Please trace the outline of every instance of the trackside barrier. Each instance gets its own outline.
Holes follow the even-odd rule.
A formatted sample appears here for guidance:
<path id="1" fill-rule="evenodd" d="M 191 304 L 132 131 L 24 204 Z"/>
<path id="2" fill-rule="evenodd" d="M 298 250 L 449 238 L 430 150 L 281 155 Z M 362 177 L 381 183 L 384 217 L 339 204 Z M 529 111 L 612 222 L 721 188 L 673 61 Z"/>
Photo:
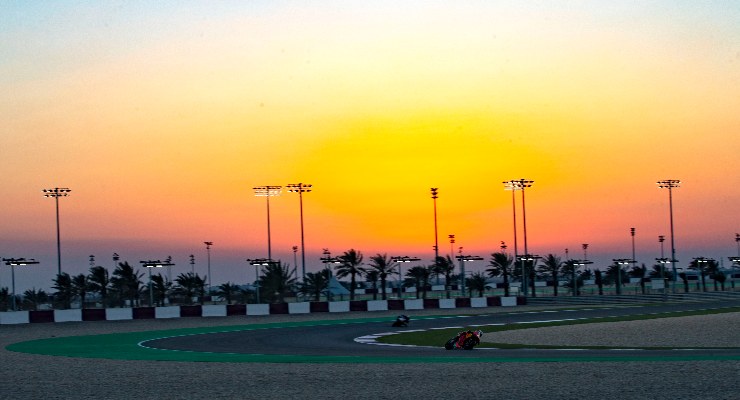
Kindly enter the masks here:
<path id="1" fill-rule="evenodd" d="M 202 305 L 202 315 L 200 316 L 207 317 L 220 317 L 227 316 L 227 305 Z"/>
<path id="2" fill-rule="evenodd" d="M 133 319 L 133 309 L 129 308 L 111 308 L 105 309 L 106 315 L 106 320 L 129 320 Z"/>
<path id="3" fill-rule="evenodd" d="M 456 303 L 455 299 L 439 299 L 439 308 L 444 309 L 449 309 L 456 308 Z"/>
<path id="4" fill-rule="evenodd" d="M 77 322 L 82 321 L 82 309 L 68 309 L 64 310 L 54 310 L 54 322 Z"/>
<path id="5" fill-rule="evenodd" d="M 388 309 L 388 305 L 387 301 L 381 300 L 371 300 L 367 301 L 367 311 L 387 311 Z"/>
<path id="6" fill-rule="evenodd" d="M 330 302 L 329 305 L 329 312 L 349 312 L 350 310 L 350 302 L 348 301 L 341 301 L 337 302 Z"/>
<path id="7" fill-rule="evenodd" d="M 177 318 L 181 317 L 181 307 L 171 306 L 167 307 L 155 307 L 155 318 L 159 319 L 170 318 Z"/>
<path id="8" fill-rule="evenodd" d="M 356 311 L 395 311 L 433 309 L 474 308 L 502 306 L 507 307 L 526 304 L 526 298 L 513 296 L 503 297 L 488 297 L 458 298 L 452 299 L 410 299 L 368 300 L 325 302 L 327 301 L 267 304 L 205 305 L 94 309 L 43 310 L 35 311 L 0 312 L 0 325 L 51 322 L 68 322 L 141 319 L 160 319 L 190 317 L 206 317 L 247 316 L 282 314 L 302 314 L 328 312 L 332 313 Z"/>
<path id="9" fill-rule="evenodd" d="M 202 306 L 200 305 L 193 305 L 189 306 L 180 306 L 180 317 L 202 317 Z"/>
<path id="10" fill-rule="evenodd" d="M 81 311 L 82 321 L 106 321 L 106 309 L 82 309 Z"/>
<path id="11" fill-rule="evenodd" d="M 29 315 L 29 311 L 18 311 L 16 312 L 0 312 L 0 324 L 24 324 L 30 322 Z"/>
<path id="12" fill-rule="evenodd" d="M 310 311 L 311 313 L 324 312 L 329 312 L 329 302 L 310 302 Z"/>
<path id="13" fill-rule="evenodd" d="M 500 298 L 501 304 L 499 305 L 506 307 L 516 306 L 518 304 L 517 301 L 517 297 L 510 296 L 508 297 L 502 297 Z"/>
<path id="14" fill-rule="evenodd" d="M 310 313 L 310 303 L 308 302 L 302 302 L 298 303 L 288 303 L 288 313 L 291 314 L 297 314 Z"/>
<path id="15" fill-rule="evenodd" d="M 246 315 L 269 315 L 270 310 L 269 305 L 270 304 L 249 304 L 246 308 Z"/>
<path id="16" fill-rule="evenodd" d="M 477 308 L 488 307 L 488 299 L 485 297 L 475 297 L 470 299 L 470 306 L 474 308 Z"/>
<path id="17" fill-rule="evenodd" d="M 29 311 L 29 319 L 30 323 L 54 322 L 54 310 L 41 310 L 37 311 Z M 63 310 L 58 310 L 61 311 Z"/>
<path id="18" fill-rule="evenodd" d="M 406 310 L 420 310 L 424 308 L 424 306 L 423 299 L 408 299 L 404 301 L 404 305 Z"/>

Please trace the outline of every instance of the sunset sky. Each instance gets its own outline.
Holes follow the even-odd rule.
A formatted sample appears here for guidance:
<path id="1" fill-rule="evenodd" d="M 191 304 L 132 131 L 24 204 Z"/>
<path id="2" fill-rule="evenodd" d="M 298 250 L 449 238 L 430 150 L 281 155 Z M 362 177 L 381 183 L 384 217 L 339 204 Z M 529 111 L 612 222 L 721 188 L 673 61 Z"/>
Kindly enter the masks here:
<path id="1" fill-rule="evenodd" d="M 41 189 L 66 186 L 73 191 L 60 201 L 63 270 L 74 275 L 89 270 L 89 254 L 112 271 L 114 251 L 137 268 L 140 260 L 174 257 L 174 274 L 190 271 L 188 255 L 195 254 L 197 273 L 205 274 L 205 241 L 212 241 L 212 283 L 253 281 L 255 272 L 244 260 L 267 256 L 266 201 L 253 193 L 252 186 L 308 183 L 314 190 L 303 195 L 307 272 L 319 270 L 322 247 L 336 255 L 353 247 L 368 256 L 380 253 L 433 259 L 434 223 L 430 187 L 440 188 L 437 207 L 440 253 L 449 254 L 448 234 L 456 234 L 455 251 L 488 257 L 504 240 L 513 250 L 512 197 L 501 181 L 524 178 L 536 181 L 525 193 L 529 252 L 582 258 L 581 243 L 589 243 L 588 256 L 602 269 L 614 258 L 631 258 L 630 226 L 636 228 L 637 261 L 651 265 L 660 254 L 658 235 L 670 236 L 668 191 L 656 188 L 658 179 L 681 179 L 682 185 L 673 192 L 677 257 L 683 265 L 698 255 L 725 260 L 736 253 L 735 233 L 740 231 L 740 3 L 733 1 L 340 1 L 0 1 L 0 185 L 0 257 L 34 257 L 42 263 L 16 272 L 17 292 L 33 286 L 48 289 L 57 269 L 54 200 L 42 197 Z M 292 245 L 300 245 L 299 197 L 294 192 L 270 199 L 273 256 L 293 265 Z M 10 286 L 10 270 L 2 265 L 0 286 Z M 524 241 L 519 220 L 519 251 Z"/>

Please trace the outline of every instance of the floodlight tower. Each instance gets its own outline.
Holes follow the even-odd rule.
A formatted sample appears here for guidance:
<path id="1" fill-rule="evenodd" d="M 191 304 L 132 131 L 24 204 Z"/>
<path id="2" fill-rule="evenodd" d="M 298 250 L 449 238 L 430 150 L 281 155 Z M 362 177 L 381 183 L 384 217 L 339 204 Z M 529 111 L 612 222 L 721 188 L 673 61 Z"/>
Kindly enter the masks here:
<path id="1" fill-rule="evenodd" d="M 270 197 L 277 196 L 281 195 L 282 186 L 259 186 L 252 189 L 255 191 L 255 196 L 262 197 L 266 197 L 267 211 L 267 228 L 268 250 L 268 259 L 272 260 L 271 253 L 271 236 L 270 213 Z"/>
<path id="2" fill-rule="evenodd" d="M 435 243 L 434 247 L 435 255 L 435 263 L 438 256 L 439 257 L 438 235 L 437 218 L 437 208 L 438 188 L 431 188 L 431 198 L 433 199 L 434 211 L 434 225 Z"/>
<path id="3" fill-rule="evenodd" d="M 288 192 L 295 192 L 299 194 L 300 214 L 301 238 L 302 265 L 302 281 L 306 282 L 305 281 L 306 268 L 305 255 L 304 225 L 303 216 L 302 194 L 305 192 L 312 192 L 312 184 L 296 183 L 298 184 L 289 184 L 285 186 L 288 188 Z"/>
<path id="4" fill-rule="evenodd" d="M 58 274 L 61 274 L 61 257 L 60 234 L 59 202 L 59 197 L 67 197 L 71 191 L 69 188 L 58 188 L 57 187 L 50 189 L 43 189 L 44 197 L 50 197 L 55 199 L 56 211 L 56 220 L 57 242 Z"/>
<path id="5" fill-rule="evenodd" d="M 659 188 L 667 188 L 669 193 L 669 206 L 670 224 L 671 246 L 671 259 L 673 279 L 674 280 L 673 291 L 675 294 L 675 284 L 677 279 L 676 262 L 679 260 L 676 260 L 674 233 L 673 211 L 672 204 L 672 189 L 680 187 L 681 181 L 673 179 L 666 180 L 657 181 L 657 183 Z"/>

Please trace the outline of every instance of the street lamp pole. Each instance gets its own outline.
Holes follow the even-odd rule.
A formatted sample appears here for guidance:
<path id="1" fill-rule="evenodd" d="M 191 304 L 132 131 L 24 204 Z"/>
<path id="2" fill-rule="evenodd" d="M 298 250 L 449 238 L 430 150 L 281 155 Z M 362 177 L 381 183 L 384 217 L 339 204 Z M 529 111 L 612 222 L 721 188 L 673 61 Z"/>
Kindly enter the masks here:
<path id="1" fill-rule="evenodd" d="M 433 201 L 434 209 L 434 224 L 435 244 L 434 248 L 435 252 L 435 263 L 438 256 L 439 257 L 438 237 L 437 214 L 437 210 L 436 201 L 438 197 L 438 188 L 431 188 L 431 193 Z"/>
<path id="2" fill-rule="evenodd" d="M 206 245 L 207 255 L 207 283 L 208 293 L 210 297 L 211 287 L 211 258 L 210 249 L 213 244 L 213 242 L 209 241 L 205 241 L 204 244 Z"/>
<path id="3" fill-rule="evenodd" d="M 301 238 L 302 265 L 302 280 L 305 282 L 306 267 L 305 256 L 304 224 L 303 219 L 303 215 L 302 194 L 305 192 L 311 192 L 312 184 L 307 184 L 300 183 L 296 184 L 289 184 L 285 186 L 288 188 L 288 192 L 296 192 L 299 194 L 300 214 Z"/>
<path id="4" fill-rule="evenodd" d="M 152 279 L 152 271 L 151 273 L 152 268 L 161 268 L 166 266 L 169 267 L 175 265 L 168 260 L 164 262 L 157 260 L 152 261 L 151 259 L 146 261 L 140 261 L 143 267 L 148 268 L 149 288 L 149 293 L 150 301 L 149 306 L 152 307 L 154 306 L 153 288 Z"/>
<path id="5" fill-rule="evenodd" d="M 633 263 L 632 265 L 634 269 L 636 261 L 635 244 L 635 234 L 636 229 L 633 227 L 631 228 L 630 229 L 631 238 L 632 248 L 632 257 Z"/>
<path id="6" fill-rule="evenodd" d="M 402 263 L 407 263 L 411 262 L 420 261 L 420 258 L 415 257 L 403 256 L 391 256 L 391 261 L 399 264 L 398 267 L 399 284 L 398 285 L 399 295 L 399 299 L 403 299 L 403 288 L 402 281 L 403 283 L 402 272 Z"/>
<path id="7" fill-rule="evenodd" d="M 260 293 L 259 276 L 259 266 L 268 266 L 274 262 L 270 259 L 259 258 L 257 259 L 246 259 L 251 265 L 255 266 L 255 282 L 256 302 L 260 304 L 260 296 L 259 291 Z"/>
<path id="8" fill-rule="evenodd" d="M 616 288 L 617 295 L 622 295 L 621 285 L 622 287 L 622 275 L 621 271 L 622 265 L 629 265 L 635 262 L 634 260 L 628 259 L 613 259 L 613 261 L 617 267 Z"/>
<path id="9" fill-rule="evenodd" d="M 674 281 L 673 288 L 674 294 L 676 290 L 675 287 L 677 278 L 676 263 L 677 262 L 676 257 L 674 235 L 674 223 L 673 219 L 672 196 L 672 189 L 680 187 L 681 181 L 679 180 L 670 179 L 668 180 L 662 180 L 657 182 L 659 188 L 667 188 L 669 193 L 669 206 L 670 224 L 671 246 L 671 257 L 673 280 Z"/>
<path id="10" fill-rule="evenodd" d="M 11 267 L 12 285 L 12 307 L 13 311 L 17 310 L 16 302 L 15 279 L 14 274 L 14 270 L 15 266 L 22 266 L 34 264 L 39 264 L 39 262 L 34 259 L 30 259 L 26 260 L 25 258 L 21 258 L 15 259 L 11 258 L 9 259 L 3 259 L 6 265 Z"/>
<path id="11" fill-rule="evenodd" d="M 460 247 L 459 252 L 460 254 L 455 257 L 459 260 L 462 279 L 461 294 L 464 298 L 466 295 L 465 268 L 465 261 L 479 261 L 484 259 L 480 256 L 464 255 L 462 253 L 462 247 Z"/>
<path id="12" fill-rule="evenodd" d="M 67 197 L 71 191 L 69 188 L 55 188 L 49 189 L 43 189 L 44 197 L 50 197 L 55 199 L 56 211 L 56 222 L 57 242 L 58 274 L 61 274 L 61 256 L 60 233 L 59 201 L 59 197 Z"/>
<path id="13" fill-rule="evenodd" d="M 267 227 L 268 249 L 268 259 L 272 260 L 271 253 L 271 235 L 270 212 L 270 197 L 280 195 L 282 186 L 261 186 L 252 188 L 255 192 L 255 196 L 262 197 L 266 197 L 267 211 Z"/>
<path id="14" fill-rule="evenodd" d="M 516 184 L 514 184 L 515 181 L 511 180 L 509 181 L 504 181 L 505 190 L 511 190 L 512 194 L 513 223 L 514 241 L 514 259 L 515 265 L 518 260 L 517 228 L 516 209 L 515 191 L 518 189 Z M 525 281 L 525 273 L 523 264 L 521 268 L 522 278 L 522 287 L 525 298 L 526 297 L 527 291 Z"/>
<path id="15" fill-rule="evenodd" d="M 451 258 L 454 254 L 454 251 L 453 246 L 455 243 L 455 235 L 453 234 L 448 235 L 448 236 L 450 240 L 450 250 L 451 250 L 450 254 Z M 436 260 L 435 261 L 436 263 Z"/>
<path id="16" fill-rule="evenodd" d="M 505 188 L 513 191 L 521 190 L 522 194 L 522 210 L 523 224 L 524 246 L 524 254 L 529 256 L 528 248 L 527 235 L 526 215 L 525 198 L 525 189 L 531 187 L 534 182 L 534 180 L 520 179 L 516 180 L 504 181 Z M 524 296 L 528 296 L 527 280 L 524 262 L 522 265 L 522 279 L 524 290 Z M 516 219 L 515 206 L 514 209 L 515 250 L 515 261 L 517 256 L 516 231 Z M 513 197 L 514 193 L 512 193 Z"/>

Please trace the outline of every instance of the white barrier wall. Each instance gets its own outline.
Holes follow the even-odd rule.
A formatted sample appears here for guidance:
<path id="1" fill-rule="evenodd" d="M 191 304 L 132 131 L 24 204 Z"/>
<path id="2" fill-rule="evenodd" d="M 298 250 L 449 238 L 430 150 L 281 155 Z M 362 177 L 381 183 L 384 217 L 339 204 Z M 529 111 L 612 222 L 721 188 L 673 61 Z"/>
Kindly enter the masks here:
<path id="1" fill-rule="evenodd" d="M 288 308 L 289 314 L 299 314 L 310 313 L 310 303 L 308 302 L 302 302 L 298 303 L 288 303 Z"/>
<path id="2" fill-rule="evenodd" d="M 423 299 L 406 299 L 408 300 L 404 300 L 404 308 L 407 310 L 420 310 L 424 308 L 423 305 Z"/>
<path id="3" fill-rule="evenodd" d="M 385 300 L 371 300 L 367 301 L 367 307 L 368 311 L 387 311 L 388 309 L 388 302 Z"/>
<path id="4" fill-rule="evenodd" d="M 173 307 L 155 307 L 155 318 L 180 318 L 180 307 L 175 306 Z"/>
<path id="5" fill-rule="evenodd" d="M 82 321 L 82 309 L 68 309 L 66 310 L 54 310 L 54 322 L 77 322 Z"/>
<path id="6" fill-rule="evenodd" d="M 130 308 L 107 308 L 106 311 L 106 320 L 129 320 L 133 319 L 133 310 Z"/>
<path id="7" fill-rule="evenodd" d="M 510 297 L 501 297 L 501 306 L 509 307 L 512 306 L 516 306 L 517 304 L 517 298 L 512 296 L 508 296 Z"/>
<path id="8" fill-rule="evenodd" d="M 269 304 L 247 304 L 246 314 L 249 315 L 269 315 Z"/>
<path id="9" fill-rule="evenodd" d="M 443 309 L 447 309 L 456 308 L 456 303 L 455 299 L 439 299 L 439 308 Z"/>
<path id="10" fill-rule="evenodd" d="M 350 310 L 350 305 L 349 301 L 341 301 L 337 302 L 330 302 L 329 305 L 329 312 L 349 312 Z"/>
<path id="11" fill-rule="evenodd" d="M 227 311 L 225 305 L 202 305 L 202 317 L 218 317 L 227 316 Z"/>
<path id="12" fill-rule="evenodd" d="M 29 313 L 28 311 L 17 311 L 15 312 L 0 312 L 0 324 L 24 324 L 30 322 Z"/>
<path id="13" fill-rule="evenodd" d="M 485 297 L 474 297 L 472 298 L 471 299 L 471 307 L 476 308 L 487 307 L 487 298 Z"/>

